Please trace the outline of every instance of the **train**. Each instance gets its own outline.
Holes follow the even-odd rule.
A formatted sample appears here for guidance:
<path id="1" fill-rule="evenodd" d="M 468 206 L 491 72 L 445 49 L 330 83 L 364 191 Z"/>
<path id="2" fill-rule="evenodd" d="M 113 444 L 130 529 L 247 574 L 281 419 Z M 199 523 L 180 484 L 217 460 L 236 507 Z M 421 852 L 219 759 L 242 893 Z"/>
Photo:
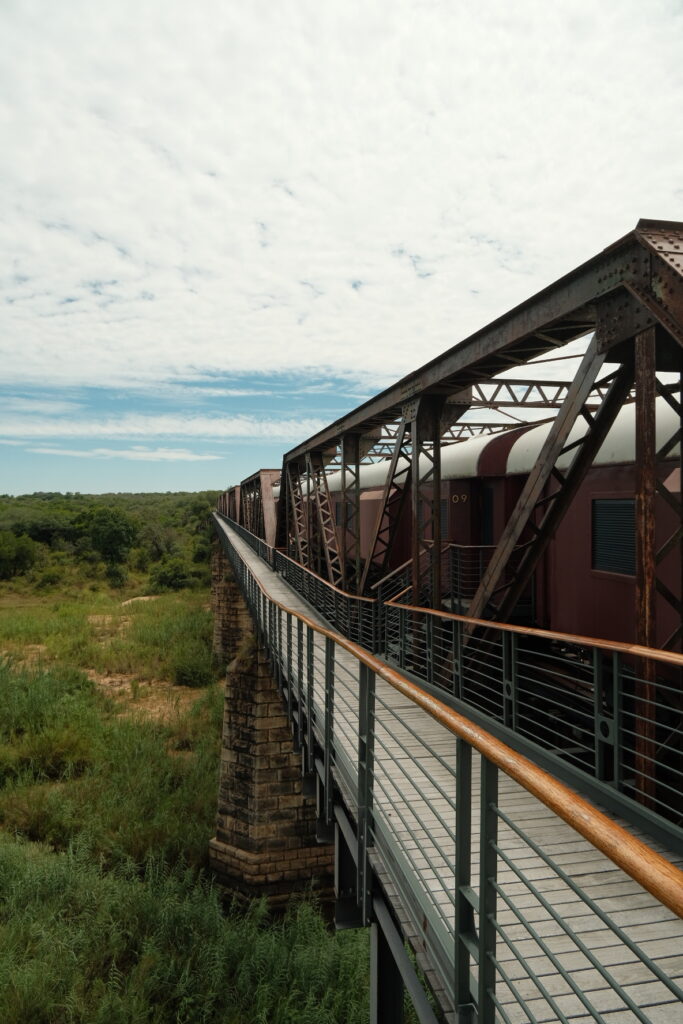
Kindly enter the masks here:
<path id="1" fill-rule="evenodd" d="M 635 404 L 629 403 L 622 408 L 535 571 L 530 598 L 523 611 L 526 624 L 559 632 L 632 643 L 636 634 L 635 443 Z M 467 562 L 464 596 L 471 595 L 486 564 L 507 523 L 550 430 L 550 422 L 525 424 L 499 433 L 476 436 L 442 447 L 440 508 L 442 543 Z M 673 504 L 666 501 L 667 493 L 680 500 L 680 446 L 676 442 L 656 466 L 661 495 L 657 500 L 655 543 L 660 549 L 680 525 Z M 390 463 L 388 459 L 360 466 L 360 559 L 367 560 Z M 406 501 L 385 572 L 390 573 L 411 558 L 412 516 L 410 503 Z M 658 398 L 656 405 L 657 451 L 679 430 L 680 422 L 670 404 Z M 681 566 L 677 544 L 658 565 L 658 577 L 671 594 L 681 594 Z M 657 598 L 657 646 L 663 646 L 681 621 L 670 602 Z M 342 529 L 342 473 L 338 470 L 326 475 L 339 543 Z M 277 510 L 282 495 L 276 472 L 270 470 L 265 484 L 273 493 L 260 499 Z M 223 507 L 237 515 L 236 487 L 224 494 Z M 451 595 L 444 591 L 444 608 L 467 613 L 467 601 L 455 604 Z M 267 516 L 266 542 L 275 545 L 275 515 Z M 573 454 L 569 449 L 556 463 L 560 471 L 568 467 Z M 586 428 L 578 422 L 568 440 L 568 449 Z"/>

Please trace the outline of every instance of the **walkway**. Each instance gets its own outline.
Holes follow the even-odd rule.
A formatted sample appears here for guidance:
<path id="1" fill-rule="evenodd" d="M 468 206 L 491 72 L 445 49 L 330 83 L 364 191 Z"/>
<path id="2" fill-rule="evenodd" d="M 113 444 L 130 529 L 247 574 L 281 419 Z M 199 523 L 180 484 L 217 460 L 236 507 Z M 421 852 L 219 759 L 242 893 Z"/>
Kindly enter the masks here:
<path id="1" fill-rule="evenodd" d="M 683 983 L 683 921 L 674 915 L 531 795 L 502 773 L 493 812 L 498 818 L 496 904 L 491 920 L 497 936 L 493 942 L 498 1019 L 513 1024 L 567 1020 L 575 1024 L 598 1020 L 614 1024 L 649 1021 L 653 1024 L 683 1024 L 683 1005 L 661 976 Z M 385 892 L 450 1020 L 454 1020 L 455 898 L 455 736 L 378 677 L 376 681 L 372 807 L 372 863 Z M 334 668 L 333 773 L 350 815 L 356 818 L 358 803 L 358 663 L 352 655 L 336 646 Z M 226 523 L 217 524 L 264 591 L 272 599 L 326 628 L 326 622 L 280 577 L 276 575 Z M 472 757 L 471 905 L 478 920 L 480 756 Z M 315 633 L 312 719 L 318 740 L 322 741 L 325 706 L 325 639 Z M 299 665 L 298 632 L 294 619 L 289 656 L 280 656 L 282 670 Z"/>

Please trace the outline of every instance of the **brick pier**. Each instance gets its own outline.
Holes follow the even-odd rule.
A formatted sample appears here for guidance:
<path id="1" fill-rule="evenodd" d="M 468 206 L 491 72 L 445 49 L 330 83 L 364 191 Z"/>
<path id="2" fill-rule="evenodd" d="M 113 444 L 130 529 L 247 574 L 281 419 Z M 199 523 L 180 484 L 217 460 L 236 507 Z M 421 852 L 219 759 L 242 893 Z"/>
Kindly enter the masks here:
<path id="1" fill-rule="evenodd" d="M 333 847 L 316 843 L 315 800 L 302 795 L 301 756 L 294 751 L 291 733 L 271 671 L 269 659 L 256 646 L 251 618 L 218 540 L 214 538 L 212 553 L 212 606 L 214 618 L 214 653 L 228 664 L 227 668 L 216 834 L 210 842 L 210 863 L 219 882 L 238 896 L 247 897 L 266 895 L 271 903 L 285 902 L 290 894 L 311 888 L 325 896 L 332 893 L 334 854 Z"/>

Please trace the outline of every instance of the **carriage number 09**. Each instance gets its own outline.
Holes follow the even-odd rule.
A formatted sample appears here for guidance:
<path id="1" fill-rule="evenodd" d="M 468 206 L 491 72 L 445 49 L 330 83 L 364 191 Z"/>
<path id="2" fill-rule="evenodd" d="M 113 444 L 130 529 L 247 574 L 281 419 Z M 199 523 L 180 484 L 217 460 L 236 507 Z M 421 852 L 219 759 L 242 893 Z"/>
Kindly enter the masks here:
<path id="1" fill-rule="evenodd" d="M 453 494 L 451 499 L 453 503 L 467 502 L 468 498 L 468 494 Z"/>

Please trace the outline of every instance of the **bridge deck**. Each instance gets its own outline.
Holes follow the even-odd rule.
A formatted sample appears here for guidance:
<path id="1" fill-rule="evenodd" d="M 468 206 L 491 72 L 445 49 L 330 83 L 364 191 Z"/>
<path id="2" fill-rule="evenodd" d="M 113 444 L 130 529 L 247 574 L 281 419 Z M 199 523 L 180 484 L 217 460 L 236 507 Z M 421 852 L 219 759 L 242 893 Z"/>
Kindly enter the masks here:
<path id="1" fill-rule="evenodd" d="M 500 1020 L 515 1024 L 564 1020 L 579 1024 L 599 1019 L 615 1024 L 647 1019 L 654 1024 L 683 1024 L 683 1005 L 656 975 L 657 967 L 671 979 L 683 980 L 683 922 L 509 777 L 501 774 L 497 804 L 503 814 L 498 827 L 497 986 Z M 376 713 L 373 816 L 377 847 L 391 850 L 391 857 L 373 855 L 373 863 L 393 909 L 451 1020 L 454 930 L 455 738 L 450 732 L 379 678 L 376 687 Z M 334 720 L 335 776 L 352 816 L 357 806 L 358 664 L 350 653 L 335 649 L 335 711 Z M 270 598 L 326 627 L 324 620 L 223 521 L 219 525 Z M 479 756 L 472 757 L 472 889 L 478 893 Z M 319 733 L 324 714 L 324 639 L 315 634 L 314 719 Z M 600 917 L 605 912 L 655 965 L 655 974 Z M 621 989 L 617 992 L 601 973 L 605 967 Z M 293 629 L 293 666 L 297 665 L 297 629 Z M 568 880 L 580 886 L 590 903 L 575 894 Z"/>

